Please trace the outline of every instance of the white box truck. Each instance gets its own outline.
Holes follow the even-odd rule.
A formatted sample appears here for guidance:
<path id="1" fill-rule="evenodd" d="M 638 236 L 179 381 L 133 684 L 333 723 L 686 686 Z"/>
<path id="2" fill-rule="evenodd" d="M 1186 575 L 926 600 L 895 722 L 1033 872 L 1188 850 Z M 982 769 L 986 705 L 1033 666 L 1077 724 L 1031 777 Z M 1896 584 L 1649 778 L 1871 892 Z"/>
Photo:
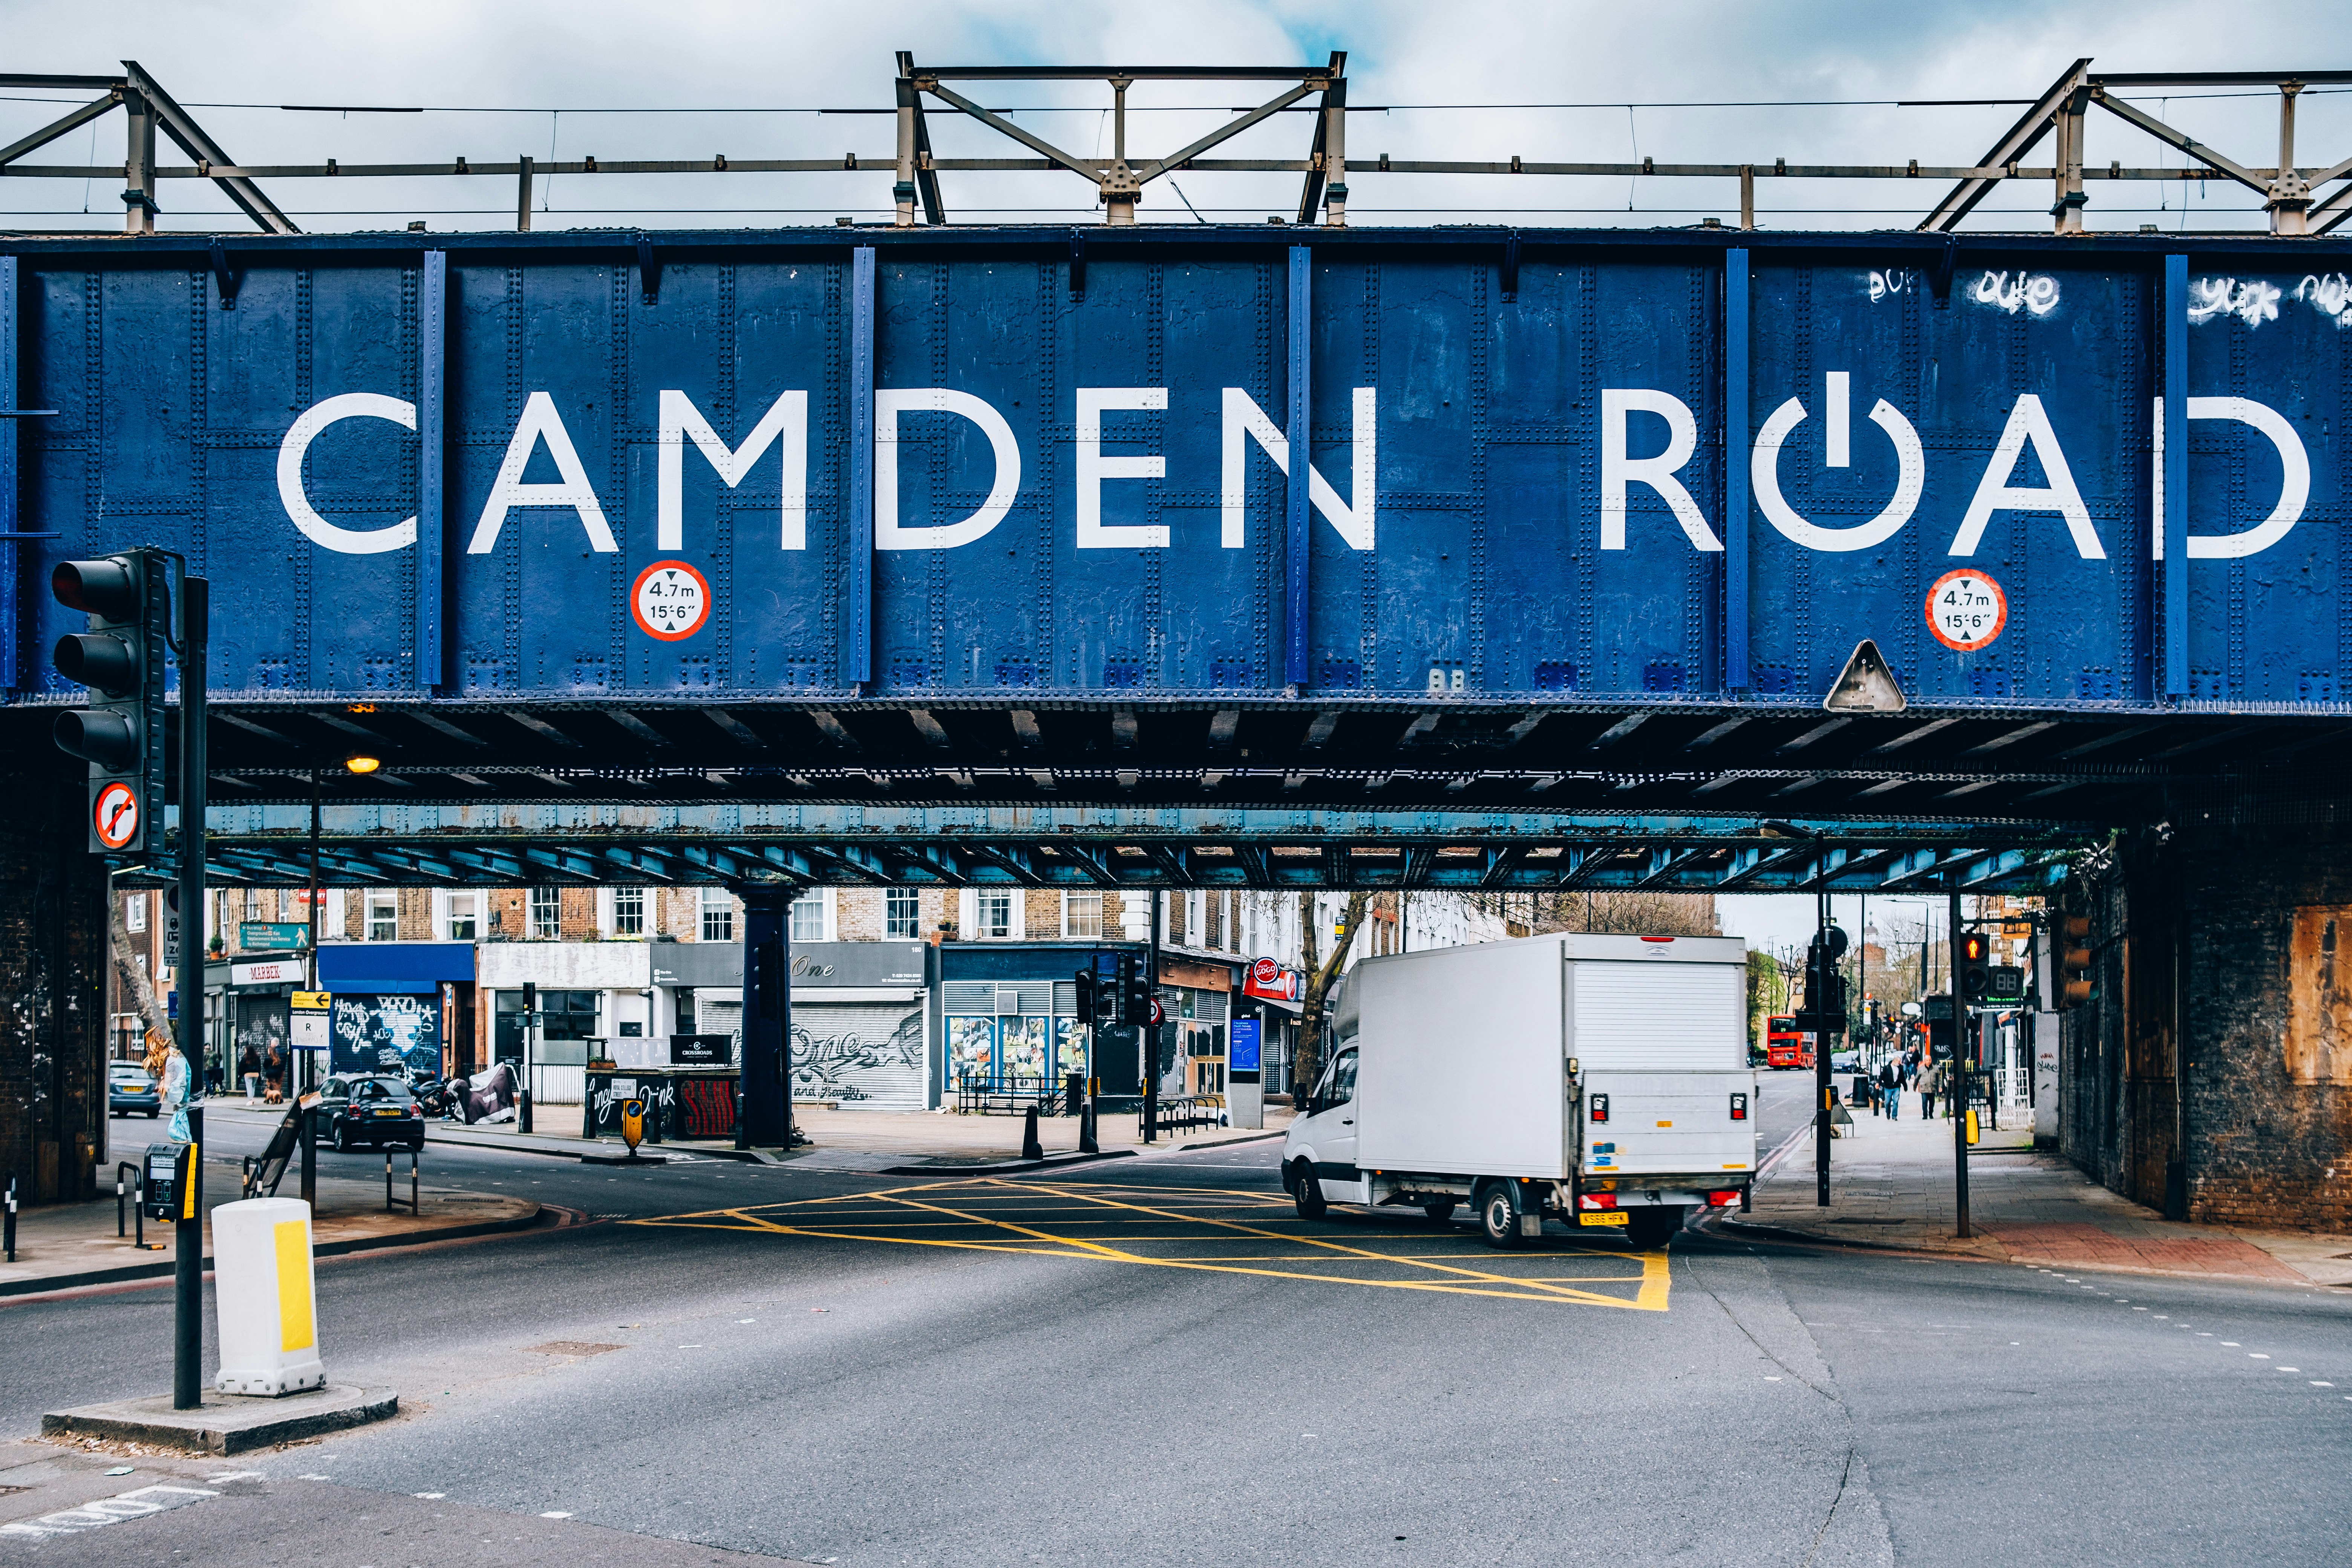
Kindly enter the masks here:
<path id="1" fill-rule="evenodd" d="M 1620 1230 L 1637 1247 L 1663 1245 L 1696 1206 L 1738 1203 L 1758 1159 L 1754 1073 L 1748 1061 L 1745 942 L 1725 938 L 1560 934 L 1363 959 L 1335 994 L 1328 1066 L 1285 1136 L 1283 1176 L 1303 1218 L 1320 1219 L 1328 1203 L 1420 1206 L 1441 1224 L 1468 1202 L 1489 1245 L 1507 1248 L 1539 1234 L 1546 1215 L 1596 1234 Z"/>

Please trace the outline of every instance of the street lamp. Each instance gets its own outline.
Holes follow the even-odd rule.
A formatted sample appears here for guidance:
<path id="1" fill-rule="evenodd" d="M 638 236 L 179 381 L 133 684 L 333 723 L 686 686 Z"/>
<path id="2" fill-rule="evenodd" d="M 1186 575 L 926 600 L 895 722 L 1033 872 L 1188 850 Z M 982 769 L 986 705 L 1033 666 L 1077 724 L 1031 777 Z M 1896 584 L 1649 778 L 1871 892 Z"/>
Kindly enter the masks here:
<path id="1" fill-rule="evenodd" d="M 371 755 L 361 754 L 348 757 L 343 764 L 351 773 L 362 775 L 370 774 L 379 770 L 382 764 L 380 759 Z"/>

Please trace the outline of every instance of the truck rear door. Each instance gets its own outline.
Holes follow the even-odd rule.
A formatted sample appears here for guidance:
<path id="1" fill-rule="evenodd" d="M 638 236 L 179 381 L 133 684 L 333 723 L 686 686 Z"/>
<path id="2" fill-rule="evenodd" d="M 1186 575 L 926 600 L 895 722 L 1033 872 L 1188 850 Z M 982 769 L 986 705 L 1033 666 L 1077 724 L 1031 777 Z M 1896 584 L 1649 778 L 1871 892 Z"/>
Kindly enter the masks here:
<path id="1" fill-rule="evenodd" d="M 1754 1167 L 1753 1073 L 1741 1071 L 1644 1073 L 1622 1071 L 1587 1071 L 1582 1083 L 1583 1156 L 1581 1174 L 1593 1177 L 1633 1175 L 1743 1176 Z"/>

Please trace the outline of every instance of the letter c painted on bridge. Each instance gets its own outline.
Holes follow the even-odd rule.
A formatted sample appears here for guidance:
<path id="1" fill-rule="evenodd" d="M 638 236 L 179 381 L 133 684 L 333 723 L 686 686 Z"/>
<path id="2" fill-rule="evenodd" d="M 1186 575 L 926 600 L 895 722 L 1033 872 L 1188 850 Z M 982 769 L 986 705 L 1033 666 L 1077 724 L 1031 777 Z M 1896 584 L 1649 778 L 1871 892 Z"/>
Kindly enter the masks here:
<path id="1" fill-rule="evenodd" d="M 337 552 L 364 555 L 400 550 L 416 542 L 418 520 L 413 516 L 394 525 L 366 531 L 347 530 L 328 521 L 310 504 L 302 484 L 302 464 L 311 441 L 330 425 L 352 417 L 376 417 L 390 420 L 413 432 L 417 427 L 415 405 L 404 400 L 372 393 L 349 393 L 327 398 L 299 415 L 281 444 L 276 470 L 281 503 L 298 530 L 314 543 Z"/>

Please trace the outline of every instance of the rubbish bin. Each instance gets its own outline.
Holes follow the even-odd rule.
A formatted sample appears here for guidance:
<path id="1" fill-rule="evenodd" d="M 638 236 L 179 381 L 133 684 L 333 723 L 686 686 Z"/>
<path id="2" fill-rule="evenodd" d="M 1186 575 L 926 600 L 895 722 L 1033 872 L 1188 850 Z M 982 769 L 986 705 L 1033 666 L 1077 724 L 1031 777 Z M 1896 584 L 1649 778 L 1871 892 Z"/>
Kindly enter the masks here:
<path id="1" fill-rule="evenodd" d="M 318 1343 L 310 1205 L 296 1199 L 272 1197 L 232 1202 L 212 1210 L 221 1369 L 215 1385 L 222 1393 L 276 1396 L 324 1386 L 325 1377 Z"/>

